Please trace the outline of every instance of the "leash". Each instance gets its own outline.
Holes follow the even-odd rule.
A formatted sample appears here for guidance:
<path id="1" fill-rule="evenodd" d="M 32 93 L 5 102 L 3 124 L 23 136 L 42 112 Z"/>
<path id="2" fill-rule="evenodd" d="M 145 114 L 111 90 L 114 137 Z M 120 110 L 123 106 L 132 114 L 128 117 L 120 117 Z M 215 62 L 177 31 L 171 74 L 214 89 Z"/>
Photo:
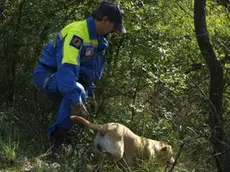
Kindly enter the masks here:
<path id="1" fill-rule="evenodd" d="M 82 150 L 81 152 L 82 147 L 80 146 L 78 147 L 82 141 L 84 131 L 85 127 L 82 125 L 78 125 L 76 131 L 77 139 L 75 147 L 77 152 L 75 155 L 78 160 L 79 158 L 79 161 L 77 161 L 78 171 L 79 169 L 83 170 L 81 169 L 86 169 L 85 162 L 84 163 L 84 158 L 82 158 Z M 85 149 L 85 148 L 86 147 L 82 148 Z M 88 110 L 87 106 L 86 107 Z M 83 152 L 85 152 L 84 150 Z"/>
<path id="2" fill-rule="evenodd" d="M 75 144 L 79 144 L 81 142 L 84 130 L 84 126 L 79 125 L 78 124 L 76 133 L 77 135 L 77 143 Z M 88 102 L 86 102 L 85 106 L 88 111 L 90 115 L 88 116 L 94 116 L 90 114 L 92 114 L 92 113 Z"/>
<path id="3" fill-rule="evenodd" d="M 78 126 L 77 131 L 77 143 L 75 144 L 79 144 L 81 142 L 84 130 L 84 127 L 82 126 Z"/>
<path id="4" fill-rule="evenodd" d="M 84 130 L 84 126 L 82 126 L 78 125 L 77 128 L 76 135 L 77 133 L 77 140 L 76 145 L 80 143 L 81 142 Z M 93 117 L 94 116 L 90 107 L 88 103 L 86 103 L 86 105 L 85 105 L 87 110 L 88 110 L 90 115 L 88 115 Z"/>
<path id="5" fill-rule="evenodd" d="M 74 156 L 76 157 L 77 160 L 78 158 L 77 165 L 77 169 L 75 170 L 79 171 L 80 169 L 84 169 L 86 168 L 85 165 L 84 161 L 82 157 L 82 150 L 81 152 L 82 146 L 81 148 L 80 144 L 82 141 L 83 136 L 84 128 L 83 126 L 77 126 L 77 132 L 76 130 L 77 134 L 76 132 L 77 136 L 77 139 L 75 147 L 76 152 Z M 85 149 L 84 147 L 83 149 Z M 85 152 L 84 150 L 83 152 Z"/>

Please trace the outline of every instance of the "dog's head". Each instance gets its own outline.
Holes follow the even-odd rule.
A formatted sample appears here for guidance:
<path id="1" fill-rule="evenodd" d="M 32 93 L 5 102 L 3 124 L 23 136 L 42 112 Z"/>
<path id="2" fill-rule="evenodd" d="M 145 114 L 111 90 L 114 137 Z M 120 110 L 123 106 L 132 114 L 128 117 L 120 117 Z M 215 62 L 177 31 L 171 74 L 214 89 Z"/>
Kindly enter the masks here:
<path id="1" fill-rule="evenodd" d="M 173 163 L 174 158 L 173 160 L 172 156 L 173 158 L 173 151 L 171 145 L 167 144 L 169 143 L 163 142 L 159 142 L 156 147 L 157 148 L 156 151 L 157 156 L 160 161 L 165 161 L 163 162 L 170 161 L 168 162 Z"/>
<path id="2" fill-rule="evenodd" d="M 124 143 L 122 131 L 119 124 L 113 123 L 107 123 L 109 124 L 105 124 L 103 130 L 99 131 L 96 135 L 95 139 L 94 140 L 94 146 L 98 152 L 103 153 L 105 156 L 106 154 L 107 159 L 117 162 L 118 161 L 123 157 L 124 151 Z"/>

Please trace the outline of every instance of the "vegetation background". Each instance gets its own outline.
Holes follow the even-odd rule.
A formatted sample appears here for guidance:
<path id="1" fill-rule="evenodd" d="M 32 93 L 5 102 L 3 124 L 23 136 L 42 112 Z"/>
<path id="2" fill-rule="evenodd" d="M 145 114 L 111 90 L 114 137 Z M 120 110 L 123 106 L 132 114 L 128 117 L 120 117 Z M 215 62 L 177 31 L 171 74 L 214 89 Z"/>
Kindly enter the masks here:
<path id="1" fill-rule="evenodd" d="M 229 55 L 230 51 L 230 27 L 229 0 L 223 0 L 173 0 L 169 1 L 163 0 L 125 0 L 120 2 L 125 11 L 125 25 L 128 33 L 124 35 L 114 35 L 109 38 L 110 46 L 107 52 L 107 62 L 102 79 L 96 82 L 97 88 L 96 94 L 99 107 L 96 114 L 92 116 L 91 121 L 102 123 L 114 121 L 121 123 L 127 126 L 139 135 L 154 139 L 167 141 L 173 145 L 175 157 L 179 149 L 183 147 L 174 170 L 180 172 L 215 172 L 230 171 L 226 164 L 230 159 L 220 157 L 225 153 L 229 156 L 229 151 L 215 151 L 221 147 L 229 147 L 228 141 L 230 130 L 230 71 Z M 41 0 L 37 1 L 31 0 L 0 0 L 0 121 L 0 171 L 87 171 L 94 163 L 94 158 L 92 152 L 92 144 L 93 132 L 86 130 L 80 141 L 76 134 L 76 147 L 74 155 L 59 162 L 52 162 L 43 158 L 49 147 L 49 141 L 47 130 L 55 115 L 57 107 L 52 107 L 50 102 L 46 97 L 39 94 L 32 82 L 32 72 L 37 64 L 42 48 L 48 40 L 53 39 L 57 31 L 72 21 L 85 19 L 90 16 L 91 11 L 97 7 L 99 1 L 93 0 Z M 198 41 L 200 37 L 208 42 L 214 51 L 214 65 L 210 66 L 208 59 Z M 207 32 L 199 34 L 194 21 L 197 15 L 201 19 L 206 19 Z M 135 171 L 163 171 L 163 168 L 155 164 L 151 166 L 145 163 L 139 166 Z M 206 18 L 194 12 L 205 6 Z M 212 74 L 224 79 L 220 82 L 212 82 Z M 216 143 L 213 139 L 218 131 L 217 126 L 222 129 Z M 106 166 L 106 171 L 120 171 L 116 167 Z M 221 64 L 222 73 L 216 70 L 217 64 Z M 213 94 L 210 88 L 222 88 Z M 221 95 L 220 99 L 211 99 L 213 95 Z M 220 104 L 219 111 L 213 100 Z M 217 112 L 210 111 L 211 107 L 217 108 Z M 200 2 L 204 5 L 193 5 Z M 206 54 L 210 55 L 209 49 Z"/>

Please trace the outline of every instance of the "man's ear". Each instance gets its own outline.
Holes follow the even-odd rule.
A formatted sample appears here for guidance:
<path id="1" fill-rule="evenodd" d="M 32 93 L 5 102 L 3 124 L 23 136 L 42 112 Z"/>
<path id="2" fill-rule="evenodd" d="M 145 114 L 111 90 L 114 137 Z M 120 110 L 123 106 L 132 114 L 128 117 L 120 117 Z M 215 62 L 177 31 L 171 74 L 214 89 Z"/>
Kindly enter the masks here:
<path id="1" fill-rule="evenodd" d="M 110 20 L 109 19 L 107 16 L 103 16 L 102 20 L 104 24 L 105 23 Z"/>

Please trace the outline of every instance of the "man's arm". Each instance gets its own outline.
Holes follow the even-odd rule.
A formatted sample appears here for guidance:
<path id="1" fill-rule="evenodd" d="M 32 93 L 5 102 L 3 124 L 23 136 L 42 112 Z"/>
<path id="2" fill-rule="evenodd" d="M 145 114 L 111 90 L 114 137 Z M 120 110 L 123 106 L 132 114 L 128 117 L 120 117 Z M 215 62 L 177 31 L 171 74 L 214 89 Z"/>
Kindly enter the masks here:
<path id="1" fill-rule="evenodd" d="M 83 39 L 77 35 L 73 34 L 68 34 L 65 38 L 63 46 L 63 56 L 61 64 L 57 72 L 57 79 L 58 87 L 60 91 L 65 97 L 66 99 L 70 99 L 72 103 L 73 104 L 81 102 L 81 100 L 80 96 L 81 90 L 77 87 L 76 83 L 78 79 L 80 68 L 80 50 L 82 46 L 83 42 Z"/>
<path id="2" fill-rule="evenodd" d="M 102 75 L 104 67 L 104 66 L 106 59 L 105 54 L 105 50 L 106 50 L 108 46 L 108 42 L 105 37 L 101 37 L 101 39 L 99 41 L 98 49 L 98 53 L 96 57 L 96 61 L 97 65 L 96 65 L 97 67 L 95 73 L 96 71 L 96 78 L 94 79 L 100 79 Z M 93 111 L 95 112 L 97 108 L 97 103 L 95 97 L 95 89 L 96 87 L 94 83 L 90 83 L 92 84 L 88 87 L 88 90 L 89 102 Z"/>
<path id="3" fill-rule="evenodd" d="M 57 72 L 57 79 L 58 87 L 60 91 L 64 96 L 64 98 L 69 99 L 71 102 L 71 115 L 79 115 L 85 118 L 87 118 L 89 114 L 85 107 L 84 108 L 83 101 L 84 101 L 82 96 L 86 96 L 85 93 L 83 86 L 78 86 L 77 81 L 79 76 L 80 66 L 80 51 L 83 43 L 83 39 L 77 35 L 75 34 L 68 34 L 65 38 L 63 48 L 63 56 L 61 64 Z"/>

